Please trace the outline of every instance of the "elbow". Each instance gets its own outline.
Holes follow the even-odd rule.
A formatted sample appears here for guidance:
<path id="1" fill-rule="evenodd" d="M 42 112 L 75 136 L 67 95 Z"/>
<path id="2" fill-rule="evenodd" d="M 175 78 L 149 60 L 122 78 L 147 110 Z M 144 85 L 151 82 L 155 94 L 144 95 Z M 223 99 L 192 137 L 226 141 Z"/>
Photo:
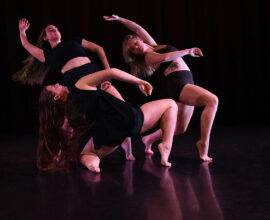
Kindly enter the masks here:
<path id="1" fill-rule="evenodd" d="M 119 70 L 116 68 L 111 68 L 109 69 L 110 71 L 109 70 L 110 74 L 109 78 L 112 79 L 117 79 L 119 74 Z"/>
<path id="2" fill-rule="evenodd" d="M 104 53 L 104 51 L 103 47 L 99 46 L 97 46 L 95 50 L 96 53 Z"/>

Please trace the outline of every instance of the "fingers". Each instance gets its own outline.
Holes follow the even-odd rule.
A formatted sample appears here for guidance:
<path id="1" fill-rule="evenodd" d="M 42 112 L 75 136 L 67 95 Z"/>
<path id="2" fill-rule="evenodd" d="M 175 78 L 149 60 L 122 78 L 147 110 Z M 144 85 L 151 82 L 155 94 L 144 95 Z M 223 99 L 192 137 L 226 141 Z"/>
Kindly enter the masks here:
<path id="1" fill-rule="evenodd" d="M 153 89 L 151 85 L 151 83 L 150 85 L 147 81 L 144 86 L 145 87 L 146 95 L 149 95 L 150 96 L 152 92 L 152 88 Z"/>
<path id="2" fill-rule="evenodd" d="M 203 56 L 203 55 L 202 51 L 198 48 L 193 48 L 195 49 L 194 52 L 195 55 Z"/>
<path id="3" fill-rule="evenodd" d="M 23 18 L 19 20 L 19 25 L 20 29 L 28 29 L 30 25 L 30 24 L 26 18 Z"/>
<path id="4" fill-rule="evenodd" d="M 104 19 L 108 21 L 111 21 L 116 20 L 120 17 L 116 15 L 111 15 L 113 16 L 103 16 Z"/>

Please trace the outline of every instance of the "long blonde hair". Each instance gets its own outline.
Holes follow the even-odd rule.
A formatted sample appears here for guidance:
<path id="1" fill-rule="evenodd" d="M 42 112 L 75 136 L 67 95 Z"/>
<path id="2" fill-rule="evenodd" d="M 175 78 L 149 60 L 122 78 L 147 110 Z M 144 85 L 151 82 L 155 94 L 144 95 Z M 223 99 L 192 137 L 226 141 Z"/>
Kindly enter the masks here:
<path id="1" fill-rule="evenodd" d="M 21 83 L 29 85 L 41 85 L 45 78 L 50 68 L 36 59 L 31 55 L 29 55 L 23 62 L 25 65 L 18 71 L 12 75 L 12 79 L 15 81 L 21 82 Z M 48 25 L 41 31 L 36 44 L 37 47 L 42 48 L 45 44 L 49 44 L 48 42 L 43 39 L 46 35 L 46 28 Z"/>
<path id="2" fill-rule="evenodd" d="M 143 78 L 147 78 L 151 76 L 154 70 L 153 68 L 146 64 L 144 55 L 136 55 L 131 52 L 128 47 L 128 41 L 131 39 L 137 38 L 141 39 L 140 38 L 139 36 L 135 34 L 130 34 L 132 35 L 127 35 L 124 39 L 122 45 L 122 53 L 125 60 L 130 66 L 131 68 L 131 73 L 136 76 L 139 77 Z"/>

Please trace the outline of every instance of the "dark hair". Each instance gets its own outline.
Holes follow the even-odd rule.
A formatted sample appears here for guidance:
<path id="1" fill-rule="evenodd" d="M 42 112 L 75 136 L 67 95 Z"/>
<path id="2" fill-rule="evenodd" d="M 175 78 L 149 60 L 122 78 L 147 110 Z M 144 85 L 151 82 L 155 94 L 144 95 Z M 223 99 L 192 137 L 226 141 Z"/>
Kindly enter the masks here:
<path id="1" fill-rule="evenodd" d="M 153 71 L 153 68 L 152 68 L 146 64 L 144 55 L 138 55 L 134 54 L 128 49 L 127 44 L 130 39 L 138 38 L 141 39 L 138 35 L 134 34 L 130 34 L 132 35 L 127 35 L 124 39 L 122 45 L 122 53 L 125 60 L 131 67 L 131 73 L 136 76 L 146 78 L 152 75 Z"/>
<path id="2" fill-rule="evenodd" d="M 36 84 L 41 85 L 50 69 L 50 68 L 36 59 L 31 55 L 30 54 L 23 62 L 25 65 L 18 71 L 14 74 L 12 76 L 12 80 L 20 82 L 24 84 L 32 85 Z M 36 46 L 40 48 L 46 47 L 50 47 L 49 43 L 43 39 L 46 35 L 46 27 L 50 25 L 47 25 L 41 32 L 39 36 L 37 41 Z"/>
<path id="3" fill-rule="evenodd" d="M 50 170 L 65 169 L 69 168 L 74 165 L 77 160 L 78 153 L 78 149 L 77 140 L 72 138 L 72 129 L 64 129 L 63 127 L 66 116 L 65 109 L 65 103 L 59 100 L 54 100 L 54 95 L 46 90 L 46 88 L 43 88 L 40 95 L 39 102 L 39 123 L 40 123 L 38 144 L 37 157 L 37 165 L 38 169 L 43 170 Z"/>

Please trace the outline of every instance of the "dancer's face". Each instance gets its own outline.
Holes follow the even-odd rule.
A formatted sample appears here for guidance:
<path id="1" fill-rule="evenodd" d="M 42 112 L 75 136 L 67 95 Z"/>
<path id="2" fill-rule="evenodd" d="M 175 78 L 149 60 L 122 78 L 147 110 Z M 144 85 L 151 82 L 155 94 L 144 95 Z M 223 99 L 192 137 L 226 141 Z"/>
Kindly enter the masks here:
<path id="1" fill-rule="evenodd" d="M 51 85 L 46 86 L 46 90 L 50 92 L 54 95 L 54 99 L 57 100 L 64 96 L 67 91 L 66 92 L 66 87 L 63 86 L 58 84 L 59 83 L 55 83 L 57 84 Z"/>
<path id="2" fill-rule="evenodd" d="M 56 41 L 56 42 L 61 40 L 61 34 L 56 26 L 53 25 L 49 25 L 45 28 L 46 36 L 44 39 L 50 41 Z"/>
<path id="3" fill-rule="evenodd" d="M 143 39 L 137 38 L 132 38 L 128 40 L 127 45 L 128 50 L 132 53 L 136 55 L 140 55 L 144 54 L 145 49 L 145 45 L 143 41 L 141 40 Z"/>

